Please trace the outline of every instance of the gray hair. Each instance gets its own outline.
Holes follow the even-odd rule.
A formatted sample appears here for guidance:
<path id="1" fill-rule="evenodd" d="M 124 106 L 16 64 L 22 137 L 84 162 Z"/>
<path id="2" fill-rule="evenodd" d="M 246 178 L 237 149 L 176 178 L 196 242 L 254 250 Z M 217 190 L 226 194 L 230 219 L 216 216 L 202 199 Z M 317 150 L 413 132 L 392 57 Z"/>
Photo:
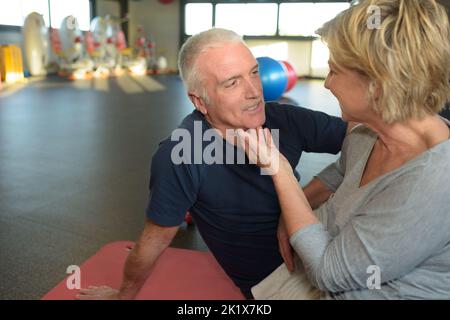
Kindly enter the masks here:
<path id="1" fill-rule="evenodd" d="M 179 52 L 178 61 L 178 68 L 185 87 L 188 91 L 198 89 L 201 97 L 208 101 L 208 97 L 205 89 L 203 88 L 201 79 L 197 69 L 197 58 L 201 53 L 213 48 L 218 47 L 224 43 L 234 43 L 239 42 L 244 43 L 242 38 L 236 33 L 230 30 L 218 28 L 213 28 L 197 34 L 189 38 L 182 46 Z"/>

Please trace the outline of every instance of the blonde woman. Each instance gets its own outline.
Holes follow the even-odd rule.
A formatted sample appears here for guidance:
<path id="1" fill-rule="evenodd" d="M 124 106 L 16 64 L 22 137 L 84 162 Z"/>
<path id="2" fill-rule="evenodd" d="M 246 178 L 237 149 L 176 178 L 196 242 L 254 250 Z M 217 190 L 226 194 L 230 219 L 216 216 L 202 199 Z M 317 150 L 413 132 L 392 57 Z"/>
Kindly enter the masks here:
<path id="1" fill-rule="evenodd" d="M 330 49 L 330 72 L 324 85 L 338 98 L 344 119 L 360 123 L 346 138 L 340 159 L 317 176 L 334 194 L 317 211 L 312 211 L 288 163 L 271 143 L 270 134 L 264 130 L 265 140 L 245 132 L 240 133 L 241 140 L 250 146 L 247 150 L 249 156 L 255 158 L 255 152 L 259 147 L 259 163 L 273 165 L 279 157 L 279 167 L 272 172 L 290 242 L 299 258 L 296 271 L 290 274 L 284 264 L 251 290 L 256 299 L 302 299 L 315 298 L 340 299 L 450 299 L 450 123 L 437 115 L 449 98 L 450 55 L 448 18 L 444 9 L 433 0 L 363 0 L 324 25 L 318 32 Z M 378 12 L 379 26 L 369 28 L 367 22 Z"/>

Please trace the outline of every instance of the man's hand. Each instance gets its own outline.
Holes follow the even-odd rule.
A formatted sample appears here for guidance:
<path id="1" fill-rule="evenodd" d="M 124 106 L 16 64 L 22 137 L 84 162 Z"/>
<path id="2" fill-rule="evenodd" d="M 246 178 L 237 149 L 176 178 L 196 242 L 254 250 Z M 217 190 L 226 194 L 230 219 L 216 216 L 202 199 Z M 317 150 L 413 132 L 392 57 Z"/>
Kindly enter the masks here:
<path id="1" fill-rule="evenodd" d="M 76 299 L 81 300 L 118 300 L 120 299 L 119 294 L 119 290 L 106 286 L 99 286 L 101 287 L 94 286 L 90 286 L 86 289 L 81 289 L 79 294 L 76 297 Z"/>
<path id="2" fill-rule="evenodd" d="M 289 271 L 292 272 L 294 271 L 294 252 L 291 246 L 289 241 L 289 237 L 286 229 L 285 224 L 281 216 L 280 217 L 277 232 L 277 234 L 279 249 L 281 255 Z"/>
<path id="3" fill-rule="evenodd" d="M 152 267 L 155 262 L 170 243 L 178 230 L 179 226 L 169 227 L 162 226 L 155 224 L 152 220 L 147 219 L 144 229 L 127 258 L 124 270 L 122 283 L 119 290 L 111 288 L 107 286 L 91 286 L 86 289 L 80 290 L 80 294 L 75 297 L 80 300 L 110 300 L 119 299 L 123 300 L 134 299 L 144 284 L 151 271 Z"/>

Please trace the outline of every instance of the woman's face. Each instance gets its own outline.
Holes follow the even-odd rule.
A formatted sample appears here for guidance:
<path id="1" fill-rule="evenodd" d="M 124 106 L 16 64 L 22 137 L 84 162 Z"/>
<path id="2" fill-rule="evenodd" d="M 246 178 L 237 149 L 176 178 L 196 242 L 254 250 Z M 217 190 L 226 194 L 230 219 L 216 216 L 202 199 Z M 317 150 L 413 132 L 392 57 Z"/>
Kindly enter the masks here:
<path id="1" fill-rule="evenodd" d="M 329 62 L 330 71 L 325 82 L 325 88 L 329 89 L 338 100 L 342 113 L 342 118 L 347 121 L 361 122 L 365 122 L 375 114 L 368 98 L 369 83 L 370 83 L 369 79 L 356 71 L 344 68 L 339 68 L 331 62 Z"/>

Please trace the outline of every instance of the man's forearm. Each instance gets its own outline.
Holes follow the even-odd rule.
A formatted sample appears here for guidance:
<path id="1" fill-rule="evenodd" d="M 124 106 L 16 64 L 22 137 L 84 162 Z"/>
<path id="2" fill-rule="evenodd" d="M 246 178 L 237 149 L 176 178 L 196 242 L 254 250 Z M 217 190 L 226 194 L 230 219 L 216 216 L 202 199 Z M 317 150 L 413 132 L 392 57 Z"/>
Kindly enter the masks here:
<path id="1" fill-rule="evenodd" d="M 315 209 L 319 207 L 323 203 L 328 200 L 328 199 L 333 192 L 319 179 L 316 176 L 312 181 L 307 184 L 303 190 L 306 197 L 311 207 L 311 208 Z"/>
<path id="2" fill-rule="evenodd" d="M 150 232 L 144 230 L 144 231 L 140 238 L 131 251 L 126 261 L 123 276 L 123 280 L 119 292 L 119 299 L 133 299 L 138 293 L 144 284 L 150 273 L 154 264 L 164 250 L 167 248 L 177 231 L 178 227 L 165 228 L 152 226 Z"/>
<path id="3" fill-rule="evenodd" d="M 159 256 L 164 249 L 162 249 L 160 253 L 152 249 L 150 253 L 145 254 L 145 248 L 143 249 L 136 245 L 130 253 L 126 261 L 124 271 L 122 284 L 120 288 L 119 297 L 122 299 L 133 299 L 137 294 L 142 287 L 150 273 L 152 267 Z"/>

